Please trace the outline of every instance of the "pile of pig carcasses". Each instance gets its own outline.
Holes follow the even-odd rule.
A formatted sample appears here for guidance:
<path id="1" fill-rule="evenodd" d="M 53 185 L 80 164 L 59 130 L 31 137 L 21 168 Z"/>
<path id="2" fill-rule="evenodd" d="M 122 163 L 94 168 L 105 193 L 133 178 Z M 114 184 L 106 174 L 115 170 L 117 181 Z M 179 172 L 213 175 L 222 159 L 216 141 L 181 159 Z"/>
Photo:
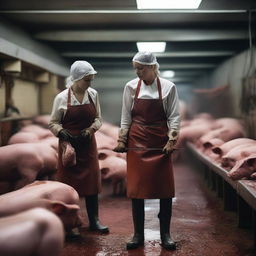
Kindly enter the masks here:
<path id="1" fill-rule="evenodd" d="M 228 171 L 228 175 L 232 180 L 247 179 L 255 179 L 256 175 L 256 140 L 248 138 L 246 136 L 245 128 L 242 121 L 234 118 L 222 118 L 214 119 L 211 115 L 204 113 L 196 115 L 192 120 L 185 120 L 181 122 L 181 126 L 179 140 L 177 146 L 179 148 L 184 146 L 187 141 L 193 143 L 197 149 L 209 159 L 209 161 L 213 162 Z"/>
<path id="2" fill-rule="evenodd" d="M 4 243 L 0 250 L 0 255 L 38 255 L 39 251 L 46 253 L 39 255 L 55 256 L 59 255 L 64 243 L 64 231 L 69 232 L 74 228 L 79 227 L 82 223 L 81 213 L 79 203 L 79 194 L 71 187 L 55 180 L 55 174 L 57 170 L 58 158 L 58 140 L 48 129 L 49 115 L 37 116 L 33 121 L 21 121 L 20 129 L 8 139 L 8 145 L 0 146 L 0 227 L 1 231 L 0 238 L 0 244 L 3 241 L 10 241 Z M 102 175 L 102 179 L 108 181 L 113 187 L 113 194 L 118 195 L 124 195 L 126 190 L 126 155 L 113 152 L 112 150 L 116 145 L 118 134 L 118 127 L 104 122 L 101 129 L 95 133 L 98 149 L 98 153 L 100 168 Z M 51 241 L 46 241 L 43 237 L 52 237 Z M 30 241 L 30 245 L 27 243 L 21 241 Z"/>

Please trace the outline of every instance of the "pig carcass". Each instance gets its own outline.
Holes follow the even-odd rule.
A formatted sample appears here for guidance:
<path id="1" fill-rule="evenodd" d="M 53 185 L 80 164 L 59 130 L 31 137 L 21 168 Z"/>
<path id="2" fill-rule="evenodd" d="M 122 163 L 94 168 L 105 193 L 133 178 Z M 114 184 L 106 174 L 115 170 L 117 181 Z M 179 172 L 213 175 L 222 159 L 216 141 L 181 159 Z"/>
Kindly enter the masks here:
<path id="1" fill-rule="evenodd" d="M 199 139 L 199 144 L 202 145 L 211 139 L 216 138 L 220 139 L 226 142 L 233 139 L 245 137 L 245 129 L 240 121 L 236 119 L 232 118 L 219 118 L 221 119 L 216 119 L 212 125 L 212 130 L 208 132 Z"/>
<path id="2" fill-rule="evenodd" d="M 52 147 L 52 148 L 56 150 L 57 153 L 58 151 L 59 144 L 59 140 L 58 138 L 54 136 L 55 137 L 49 137 L 39 140 L 40 143 L 45 143 Z"/>
<path id="3" fill-rule="evenodd" d="M 227 169 L 231 169 L 235 164 L 238 161 L 251 155 L 252 154 L 256 153 L 256 140 L 255 143 L 249 144 L 240 145 L 235 147 L 229 151 L 221 158 L 221 165 Z"/>
<path id="4" fill-rule="evenodd" d="M 126 153 L 119 153 L 112 151 L 114 150 L 106 149 L 98 149 L 98 159 L 101 160 L 105 159 L 106 157 L 113 156 L 121 158 L 125 160 L 126 160 Z"/>
<path id="5" fill-rule="evenodd" d="M 103 122 L 101 127 L 99 131 L 107 136 L 108 136 L 115 140 L 116 141 L 117 141 L 119 132 L 119 127 L 107 122 Z"/>
<path id="6" fill-rule="evenodd" d="M 222 128 L 215 129 L 209 132 L 203 136 L 199 138 L 199 144 L 202 145 L 211 139 L 216 138 L 220 139 L 226 142 L 237 138 L 240 138 L 244 137 L 244 134 L 239 130 L 222 127 Z"/>
<path id="7" fill-rule="evenodd" d="M 44 128 L 48 128 L 48 125 L 50 121 L 50 115 L 45 114 L 47 115 L 41 115 L 34 117 L 32 121 L 33 121 L 34 124 L 44 127 Z"/>
<path id="8" fill-rule="evenodd" d="M 201 122 L 193 125 L 192 124 L 186 127 L 182 127 L 180 130 L 179 137 L 176 145 L 179 149 L 179 147 L 183 147 L 185 142 L 187 141 L 191 141 L 191 142 L 195 141 L 204 134 L 208 131 L 211 130 L 211 121 L 205 121 L 205 120 Z"/>
<path id="9" fill-rule="evenodd" d="M 57 151 L 58 149 L 58 138 L 51 136 L 41 139 L 40 138 L 38 135 L 30 132 L 17 132 L 10 137 L 7 143 L 9 145 L 23 143 L 35 143 L 40 142 L 47 143 L 51 146 Z"/>
<path id="10" fill-rule="evenodd" d="M 222 156 L 226 154 L 232 149 L 237 146 L 248 144 L 249 145 L 255 143 L 255 140 L 247 138 L 239 138 L 231 140 L 230 140 L 222 144 L 221 146 L 213 147 L 212 150 L 214 153 L 220 155 L 218 156 Z"/>
<path id="11" fill-rule="evenodd" d="M 212 150 L 213 146 L 214 147 L 220 146 L 225 142 L 220 139 L 214 138 L 215 139 L 211 139 L 203 144 L 201 148 L 198 149 L 201 149 L 204 155 L 205 155 L 213 161 L 215 162 L 216 161 L 217 163 L 219 156 L 220 155 L 215 154 Z"/>
<path id="12" fill-rule="evenodd" d="M 202 147 L 202 151 L 204 152 L 208 151 L 212 151 L 212 148 L 219 146 L 220 146 L 225 143 L 224 142 L 224 141 L 218 138 L 214 138 L 212 139 L 211 139 L 207 141 L 204 143 L 203 143 Z"/>
<path id="13" fill-rule="evenodd" d="M 49 144 L 45 143 L 23 143 L 17 144 L 4 146 L 0 147 L 0 194 L 12 191 L 20 188 L 32 182 L 37 179 L 52 179 L 57 170 L 57 161 L 58 163 L 57 152 Z"/>
<path id="14" fill-rule="evenodd" d="M 244 178 L 250 178 L 250 177 L 256 170 L 256 154 L 253 154 L 236 162 L 235 166 L 228 172 L 228 176 L 232 179 L 234 180 L 238 180 Z"/>
<path id="15" fill-rule="evenodd" d="M 32 124 L 30 125 L 25 126 L 20 129 L 21 132 L 28 132 L 33 133 L 37 135 L 38 135 L 39 139 L 43 139 L 45 138 L 54 136 L 50 130 L 42 127 L 38 125 Z"/>
<path id="16" fill-rule="evenodd" d="M 224 117 L 226 118 L 219 118 L 214 121 L 213 125 L 213 129 L 217 129 L 225 127 L 226 128 L 230 128 L 231 130 L 233 129 L 238 130 L 244 135 L 245 135 L 245 131 L 243 123 L 241 120 L 234 118 Z M 242 135 L 241 137 L 243 137 Z"/>
<path id="17" fill-rule="evenodd" d="M 116 145 L 116 139 L 115 141 L 112 137 L 108 136 L 103 133 L 99 131 L 98 130 L 95 134 L 95 136 L 97 144 L 97 148 L 100 149 L 110 149 L 112 150 Z"/>
<path id="18" fill-rule="evenodd" d="M 30 132 L 18 132 L 14 134 L 13 134 L 9 139 L 7 143 L 8 145 L 22 143 L 30 143 L 39 142 L 40 140 L 38 135 Z"/>
<path id="19" fill-rule="evenodd" d="M 0 256 L 12 256 L 16 255 L 23 256 L 56 256 L 60 255 L 61 250 L 64 244 L 64 233 L 63 226 L 60 220 L 56 215 L 49 211 L 45 209 L 41 208 L 34 208 L 16 214 L 5 217 L 0 218 Z"/>
<path id="20" fill-rule="evenodd" d="M 47 209 L 59 216 L 63 223 L 66 230 L 70 230 L 73 228 L 81 226 L 82 222 L 79 204 L 79 197 L 77 192 L 70 186 L 66 184 L 60 182 L 54 181 L 36 181 L 18 190 L 7 193 L 0 196 L 0 218 L 4 217 L 24 211 L 32 208 L 39 207 Z"/>
<path id="21" fill-rule="evenodd" d="M 108 156 L 104 157 L 102 154 L 99 159 L 99 163 L 103 181 L 104 180 L 111 180 L 111 181 L 113 188 L 113 193 L 114 195 L 118 195 L 123 194 L 126 190 L 126 179 L 127 165 L 125 160 L 121 158 L 114 156 Z"/>

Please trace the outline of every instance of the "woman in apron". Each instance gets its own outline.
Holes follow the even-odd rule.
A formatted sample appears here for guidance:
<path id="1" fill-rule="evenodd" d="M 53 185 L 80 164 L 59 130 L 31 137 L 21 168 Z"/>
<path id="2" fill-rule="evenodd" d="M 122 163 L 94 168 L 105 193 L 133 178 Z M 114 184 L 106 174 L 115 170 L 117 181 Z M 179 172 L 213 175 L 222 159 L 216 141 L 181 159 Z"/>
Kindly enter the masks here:
<path id="1" fill-rule="evenodd" d="M 85 200 L 90 230 L 98 231 L 104 233 L 109 232 L 108 227 L 101 225 L 98 218 L 98 195 L 101 190 L 101 179 L 98 160 L 98 156 L 96 142 L 94 133 L 102 126 L 99 100 L 97 91 L 91 88 L 90 86 L 96 72 L 92 66 L 87 61 L 75 61 L 72 65 L 70 71 L 70 76 L 67 80 L 67 89 L 59 93 L 56 97 L 54 101 L 49 127 L 55 136 L 59 137 L 59 156 L 57 176 L 57 180 L 73 187 L 78 193 L 80 197 L 85 197 Z M 64 146 L 68 141 L 75 150 L 76 157 L 74 165 L 65 166 L 62 156 Z"/>
<path id="2" fill-rule="evenodd" d="M 121 123 L 121 127 L 119 135 L 118 144 L 114 151 L 119 152 L 127 152 L 127 195 L 132 201 L 132 211 L 134 227 L 134 235 L 130 242 L 127 243 L 127 249 L 135 249 L 144 244 L 144 199 L 160 199 L 160 211 L 158 215 L 160 223 L 161 244 L 165 249 L 172 250 L 176 248 L 175 242 L 171 239 L 170 232 L 170 223 L 172 211 L 172 199 L 174 196 L 174 184 L 171 155 L 178 137 L 180 120 L 178 106 L 179 102 L 176 88 L 173 83 L 165 79 L 159 77 L 158 64 L 155 56 L 149 52 L 138 52 L 133 59 L 133 66 L 137 74 L 138 78 L 132 80 L 127 83 L 124 90 Z"/>

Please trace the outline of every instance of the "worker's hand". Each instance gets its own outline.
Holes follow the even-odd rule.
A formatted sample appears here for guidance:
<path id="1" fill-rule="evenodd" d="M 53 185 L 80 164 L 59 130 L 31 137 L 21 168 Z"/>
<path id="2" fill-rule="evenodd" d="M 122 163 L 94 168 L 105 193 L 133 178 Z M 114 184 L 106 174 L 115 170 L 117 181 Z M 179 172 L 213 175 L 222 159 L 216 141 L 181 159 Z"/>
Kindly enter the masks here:
<path id="1" fill-rule="evenodd" d="M 87 139 L 89 139 L 89 141 L 92 137 L 94 133 L 94 130 L 92 128 L 88 128 L 83 130 L 82 129 L 81 134 L 82 138 Z"/>
<path id="2" fill-rule="evenodd" d="M 60 130 L 57 136 L 58 137 L 62 140 L 64 141 L 71 142 L 72 138 L 72 135 L 65 129 L 61 129 L 63 130 Z"/>
<path id="3" fill-rule="evenodd" d="M 57 136 L 62 140 L 68 142 L 75 148 L 77 146 L 78 142 L 78 136 L 75 136 L 69 133 L 66 129 L 62 129 L 58 134 Z"/>
<path id="4" fill-rule="evenodd" d="M 119 141 L 117 146 L 112 150 L 115 152 L 117 152 L 122 153 L 127 152 L 126 146 L 124 142 Z"/>
<path id="5" fill-rule="evenodd" d="M 175 141 L 171 140 L 169 140 L 166 144 L 164 148 L 163 149 L 163 153 L 167 155 L 173 152 L 174 150 Z"/>

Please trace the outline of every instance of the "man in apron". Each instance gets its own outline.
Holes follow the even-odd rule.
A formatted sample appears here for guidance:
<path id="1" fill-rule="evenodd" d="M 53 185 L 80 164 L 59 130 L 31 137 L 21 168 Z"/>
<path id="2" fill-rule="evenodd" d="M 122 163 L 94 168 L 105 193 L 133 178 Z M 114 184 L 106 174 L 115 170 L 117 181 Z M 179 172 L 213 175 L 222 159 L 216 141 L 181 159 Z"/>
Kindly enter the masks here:
<path id="1" fill-rule="evenodd" d="M 133 66 L 137 74 L 138 78 L 132 80 L 127 83 L 124 89 L 121 122 L 121 128 L 119 134 L 118 144 L 114 151 L 119 152 L 127 152 L 127 196 L 132 199 L 132 210 L 134 226 L 134 235 L 130 242 L 127 243 L 127 249 L 135 249 L 144 244 L 144 199 L 160 199 L 160 211 L 158 216 L 160 221 L 161 244 L 165 249 L 172 250 L 176 248 L 175 242 L 171 238 L 169 229 L 172 211 L 172 199 L 174 196 L 174 184 L 171 155 L 178 137 L 180 119 L 178 106 L 179 102 L 176 88 L 173 83 L 165 79 L 159 77 L 159 65 L 154 55 L 149 52 L 138 52 L 133 59 Z"/>
<path id="2" fill-rule="evenodd" d="M 91 88 L 90 86 L 96 72 L 89 62 L 83 61 L 77 61 L 72 64 L 70 71 L 70 76 L 67 80 L 67 89 L 61 92 L 55 97 L 49 127 L 55 136 L 59 137 L 59 156 L 57 176 L 57 180 L 70 185 L 79 193 L 80 197 L 85 197 L 85 201 L 86 205 L 89 222 L 89 229 L 103 233 L 109 232 L 108 227 L 101 225 L 98 218 L 98 194 L 101 190 L 101 179 L 98 158 L 97 147 L 94 133 L 101 127 L 101 114 L 99 100 L 97 91 Z M 68 142 L 74 147 L 76 156 L 74 166 L 65 166 L 63 159 L 63 151 L 67 142 Z"/>

